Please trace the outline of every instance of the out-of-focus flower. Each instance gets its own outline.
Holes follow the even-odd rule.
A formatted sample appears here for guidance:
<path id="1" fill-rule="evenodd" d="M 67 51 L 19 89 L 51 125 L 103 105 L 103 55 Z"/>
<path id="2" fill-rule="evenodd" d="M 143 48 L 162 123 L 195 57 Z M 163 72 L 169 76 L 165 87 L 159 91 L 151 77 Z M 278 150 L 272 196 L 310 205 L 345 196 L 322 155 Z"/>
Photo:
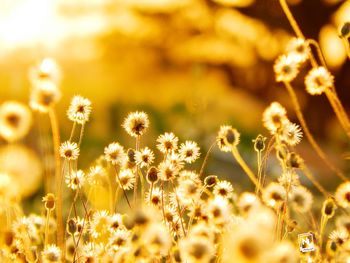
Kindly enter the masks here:
<path id="1" fill-rule="evenodd" d="M 82 188 L 85 182 L 85 175 L 83 171 L 81 170 L 77 170 L 79 171 L 74 171 L 67 174 L 66 173 L 65 180 L 67 186 L 73 190 L 75 190 L 79 188 Z"/>
<path id="2" fill-rule="evenodd" d="M 309 190 L 302 186 L 299 186 L 292 189 L 290 198 L 292 203 L 293 208 L 298 211 L 302 213 L 308 212 L 311 209 L 313 201 L 313 196 L 311 192 Z"/>
<path id="3" fill-rule="evenodd" d="M 338 186 L 338 187 L 335 193 L 335 197 L 337 202 L 341 207 L 346 208 L 350 206 L 350 182 L 345 182 Z"/>
<path id="4" fill-rule="evenodd" d="M 288 120 L 285 109 L 282 105 L 277 102 L 273 102 L 267 107 L 263 113 L 263 125 L 269 130 L 271 134 L 275 134 L 278 130 L 284 126 L 284 125 Z"/>
<path id="5" fill-rule="evenodd" d="M 56 84 L 58 84 L 61 78 L 61 72 L 58 65 L 54 59 L 50 58 L 44 58 L 38 65 L 30 69 L 29 74 L 29 80 L 30 80 L 33 87 L 35 87 L 38 85 L 42 84 L 42 82 L 53 82 Z"/>
<path id="6" fill-rule="evenodd" d="M 8 101 L 3 103 L 0 107 L 0 137 L 4 138 L 7 142 L 13 142 L 21 139 L 26 136 L 29 130 L 32 123 L 32 116 L 31 112 L 26 105 L 15 101 Z"/>
<path id="7" fill-rule="evenodd" d="M 276 81 L 281 82 L 290 82 L 295 79 L 299 72 L 299 66 L 300 56 L 293 53 L 289 53 L 288 55 L 283 55 L 279 56 L 275 63 L 274 68 L 275 75 L 276 79 Z"/>
<path id="8" fill-rule="evenodd" d="M 0 147 L 0 173 L 4 173 L 9 175 L 14 185 L 18 186 L 18 196 L 26 197 L 32 194 L 37 190 L 41 183 L 42 175 L 42 166 L 40 161 L 37 155 L 30 149 L 20 145 L 15 144 L 11 145 Z M 21 165 L 18 165 L 18 160 L 21 160 Z"/>
<path id="9" fill-rule="evenodd" d="M 40 82 L 40 84 L 36 85 L 36 87 L 32 89 L 30 97 L 30 101 L 29 103 L 31 108 L 36 111 L 43 113 L 46 113 L 60 100 L 61 96 L 61 92 L 55 83 L 51 82 Z"/>
<path id="10" fill-rule="evenodd" d="M 297 62 L 298 63 L 302 63 L 306 61 L 309 57 L 311 51 L 305 39 L 299 38 L 292 38 L 288 43 L 287 45 L 286 52 L 294 56 L 294 58 Z"/>
<path id="11" fill-rule="evenodd" d="M 105 159 L 112 164 L 115 165 L 123 166 L 127 159 L 127 155 L 126 155 L 123 147 L 118 143 L 115 142 L 110 144 L 104 149 Z"/>
<path id="12" fill-rule="evenodd" d="M 311 69 L 305 78 L 305 86 L 308 93 L 312 95 L 319 95 L 323 93 L 328 89 L 332 88 L 334 84 L 334 78 L 331 74 L 326 68 L 322 67 L 317 67 L 319 68 L 315 68 Z"/>

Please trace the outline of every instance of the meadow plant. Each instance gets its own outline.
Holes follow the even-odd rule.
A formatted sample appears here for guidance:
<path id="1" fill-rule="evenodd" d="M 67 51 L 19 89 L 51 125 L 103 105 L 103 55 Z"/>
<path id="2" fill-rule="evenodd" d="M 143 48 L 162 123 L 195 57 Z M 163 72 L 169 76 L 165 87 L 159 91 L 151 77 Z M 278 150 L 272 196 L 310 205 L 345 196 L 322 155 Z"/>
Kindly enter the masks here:
<path id="1" fill-rule="evenodd" d="M 216 139 L 204 155 L 196 141 L 182 141 L 172 132 L 166 132 L 154 138 L 154 145 L 144 145 L 143 140 L 152 124 L 147 112 L 139 111 L 129 113 L 121 125 L 132 141 L 133 148 L 127 148 L 117 141 L 110 142 L 91 166 L 84 169 L 78 166 L 78 160 L 84 156 L 81 146 L 85 129 L 93 112 L 93 104 L 89 99 L 78 95 L 73 97 L 67 111 L 67 117 L 73 123 L 69 138 L 61 140 L 55 107 L 61 99 L 59 68 L 53 60 L 47 59 L 30 71 L 31 92 L 29 104 L 33 111 L 48 114 L 52 130 L 52 141 L 55 163 L 55 177 L 49 175 L 44 178 L 46 194 L 43 198 L 43 213 L 25 215 L 10 175 L 0 173 L 0 213 L 5 214 L 4 230 L 0 233 L 0 262 L 231 262 L 348 262 L 350 258 L 350 219 L 349 215 L 350 199 L 350 183 L 342 171 L 331 162 L 314 137 L 305 119 L 293 86 L 293 81 L 300 73 L 300 68 L 310 62 L 311 67 L 305 77 L 305 91 L 313 96 L 325 94 L 346 134 L 350 137 L 350 124 L 349 119 L 337 95 L 333 76 L 326 66 L 320 48 L 315 40 L 305 38 L 284 0 L 279 1 L 296 35 L 289 43 L 284 54 L 277 58 L 274 67 L 276 81 L 282 83 L 290 96 L 300 125 L 289 120 L 286 108 L 277 101 L 271 103 L 262 113 L 262 124 L 266 129 L 266 135 L 258 135 L 252 143 L 252 154 L 256 154 L 257 169 L 240 154 L 240 131 L 231 125 L 223 125 L 218 128 Z M 19 140 L 27 134 L 33 121 L 29 107 L 19 102 L 9 101 L 0 106 L 0 136 L 9 144 Z M 231 155 L 250 181 L 252 186 L 242 191 L 236 191 L 237 180 L 223 180 L 219 174 L 208 174 L 205 168 L 210 154 L 214 148 Z M 325 189 L 294 147 L 302 141 L 304 135 L 331 173 L 338 176 L 342 181 L 333 194 Z M 107 189 L 108 197 L 108 209 L 99 209 L 95 202 L 100 188 Z M 280 168 L 279 178 L 271 178 L 268 167 L 274 158 Z M 322 195 L 317 198 L 302 182 L 303 177 L 307 178 Z M 341 35 L 348 48 L 349 27 L 347 22 L 341 29 Z M 64 212 L 63 193 L 67 193 L 71 196 L 68 210 Z M 298 234 L 307 233 L 311 239 L 298 240 Z M 195 170 L 192 165 L 199 162 L 200 169 Z"/>

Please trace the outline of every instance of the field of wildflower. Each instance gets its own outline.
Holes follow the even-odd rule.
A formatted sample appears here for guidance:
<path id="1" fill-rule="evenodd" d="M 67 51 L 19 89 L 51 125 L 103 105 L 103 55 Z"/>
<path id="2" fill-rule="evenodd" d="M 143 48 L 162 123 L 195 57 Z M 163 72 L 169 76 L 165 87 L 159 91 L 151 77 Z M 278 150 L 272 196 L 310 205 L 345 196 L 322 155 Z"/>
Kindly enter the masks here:
<path id="1" fill-rule="evenodd" d="M 350 262 L 350 183 L 348 151 L 350 135 L 349 102 L 339 96 L 335 72 L 350 60 L 350 1 L 323 1 L 335 10 L 336 30 L 330 24 L 321 30 L 320 40 L 308 38 L 291 10 L 302 1 L 266 0 L 260 2 L 272 2 L 280 11 L 290 30 L 289 34 L 269 30 L 259 19 L 246 16 L 238 10 L 256 4 L 250 0 L 187 1 L 183 0 L 106 2 L 104 8 L 84 0 L 85 8 L 75 9 L 74 4 L 62 3 L 61 9 L 70 14 L 101 8 L 108 13 L 116 12 L 117 20 L 112 20 L 115 32 L 104 33 L 97 42 L 104 38 L 107 43 L 100 55 L 119 62 L 87 65 L 89 56 L 93 55 L 84 38 L 65 47 L 67 54 L 56 59 L 53 51 L 36 45 L 7 64 L 0 62 L 0 108 L 0 262 L 68 262 L 77 263 L 130 262 L 243 263 Z M 257 83 L 261 75 L 272 76 L 277 92 L 285 94 L 263 105 L 234 89 L 224 88 L 228 81 L 223 77 L 230 67 L 243 76 L 251 70 Z M 19 31 L 13 23 L 13 36 L 0 26 L 0 45 L 5 39 L 14 41 L 30 34 L 32 30 Z M 311 118 L 305 108 L 305 96 L 324 98 Z M 313 117 L 325 124 L 329 115 L 333 116 L 328 137 L 316 132 Z M 126 53 L 114 57 L 109 45 L 117 46 Z M 85 59 L 70 65 L 70 57 L 74 52 Z M 94 82 L 94 74 L 108 75 L 110 80 Z M 25 71 L 25 75 L 16 73 L 13 65 L 18 63 Z M 184 95 L 193 85 L 198 90 L 188 98 Z M 215 37 L 207 33 L 213 31 L 208 18 L 215 20 Z M 330 147 L 325 140 L 330 138 L 342 147 Z M 268 67 L 253 68 L 263 58 Z M 16 76 L 3 82 L 4 74 Z M 189 75 L 185 73 L 189 64 L 193 66 Z M 19 87 L 26 85 L 30 87 L 23 93 Z"/>

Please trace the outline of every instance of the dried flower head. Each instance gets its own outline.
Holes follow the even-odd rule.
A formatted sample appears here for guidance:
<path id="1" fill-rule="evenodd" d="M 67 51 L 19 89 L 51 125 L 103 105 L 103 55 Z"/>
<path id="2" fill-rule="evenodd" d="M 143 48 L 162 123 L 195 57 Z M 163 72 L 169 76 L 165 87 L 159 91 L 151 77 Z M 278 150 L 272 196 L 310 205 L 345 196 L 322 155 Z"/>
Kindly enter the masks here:
<path id="1" fill-rule="evenodd" d="M 48 210 L 52 210 L 55 209 L 55 201 L 56 199 L 54 195 L 55 194 L 49 193 L 44 197 L 43 196 L 43 201 L 46 209 Z"/>
<path id="2" fill-rule="evenodd" d="M 89 121 L 90 114 L 92 109 L 91 105 L 91 101 L 88 99 L 77 95 L 72 98 L 70 105 L 68 109 L 67 114 L 68 118 L 72 121 L 82 125 Z"/>
<path id="3" fill-rule="evenodd" d="M 158 187 L 154 187 L 154 188 L 146 193 L 145 198 L 145 202 L 150 205 L 157 206 L 155 207 L 160 207 L 162 202 L 162 192 Z M 164 194 L 163 197 L 164 199 Z"/>
<path id="4" fill-rule="evenodd" d="M 118 143 L 114 142 L 110 144 L 104 149 L 105 159 L 113 165 L 116 165 L 123 166 L 127 160 L 127 156 L 125 153 L 124 148 Z"/>
<path id="5" fill-rule="evenodd" d="M 322 210 L 322 215 L 326 217 L 327 218 L 332 218 L 334 216 L 336 208 L 337 208 L 335 201 L 336 200 L 332 197 L 328 197 L 323 203 Z"/>
<path id="6" fill-rule="evenodd" d="M 139 151 L 136 151 L 135 154 L 135 158 L 136 164 L 140 166 L 141 168 L 145 167 L 149 167 L 153 162 L 155 158 L 154 155 L 153 151 L 151 150 L 147 147 L 144 148 Z"/>
<path id="7" fill-rule="evenodd" d="M 233 196 L 233 188 L 231 183 L 225 180 L 221 180 L 223 181 L 220 181 L 214 186 L 213 193 L 216 196 L 220 196 L 224 198 L 232 198 Z"/>
<path id="8" fill-rule="evenodd" d="M 157 143 L 158 141 L 157 147 L 162 153 L 166 153 L 166 154 L 171 152 L 177 150 L 178 146 L 178 137 L 177 137 L 172 133 L 164 133 L 157 138 Z"/>
<path id="9" fill-rule="evenodd" d="M 340 36 L 347 39 L 350 35 L 350 22 L 346 22 L 341 26 L 340 31 Z"/>
<path id="10" fill-rule="evenodd" d="M 204 180 L 204 182 L 207 187 L 211 187 L 215 186 L 218 181 L 219 181 L 217 176 L 215 175 L 211 175 L 207 176 Z"/>
<path id="11" fill-rule="evenodd" d="M 319 95 L 326 91 L 327 90 L 333 87 L 334 83 L 334 78 L 331 74 L 326 68 L 322 67 L 319 67 L 311 69 L 305 78 L 305 84 L 306 90 L 309 94 L 314 95 Z"/>
<path id="12" fill-rule="evenodd" d="M 65 159 L 70 161 L 71 160 L 76 160 L 79 156 L 80 150 L 77 144 L 78 143 L 67 141 L 63 143 L 62 143 L 59 150 L 60 152 L 60 156 Z"/>
<path id="13" fill-rule="evenodd" d="M 350 182 L 345 182 L 338 186 L 338 187 L 335 193 L 335 198 L 337 202 L 338 205 L 344 208 L 348 208 L 350 205 Z"/>
<path id="14" fill-rule="evenodd" d="M 140 112 L 136 111 L 136 112 L 129 113 L 125 120 L 124 119 L 123 127 L 130 136 L 135 137 L 141 136 L 146 131 L 149 126 L 149 120 L 147 114 L 144 112 Z"/>
<path id="15" fill-rule="evenodd" d="M 180 146 L 179 153 L 181 157 L 184 161 L 188 163 L 192 163 L 196 161 L 200 155 L 200 150 L 196 142 L 190 141 L 186 141 L 186 142 L 181 144 Z"/>
<path id="16" fill-rule="evenodd" d="M 302 136 L 302 132 L 300 126 L 291 122 L 287 121 L 283 126 L 282 135 L 281 134 L 281 139 L 288 144 L 288 145 L 293 146 L 297 145 L 301 140 Z"/>
<path id="17" fill-rule="evenodd" d="M 57 104 L 61 97 L 61 92 L 59 88 L 57 87 L 55 83 L 51 82 L 42 82 L 34 88 L 33 88 L 31 92 L 29 106 L 34 110 L 42 113 L 46 113 L 56 104 Z"/>
<path id="18" fill-rule="evenodd" d="M 270 132 L 273 136 L 280 129 L 281 129 L 288 120 L 285 109 L 282 105 L 277 102 L 272 102 L 265 110 L 263 114 L 263 124 Z"/>
<path id="19" fill-rule="evenodd" d="M 70 173 L 66 174 L 65 179 L 65 181 L 68 187 L 74 190 L 75 190 L 82 187 L 84 185 L 85 181 L 85 175 L 83 171 L 82 170 L 78 170 Z"/>
<path id="20" fill-rule="evenodd" d="M 295 187 L 300 185 L 299 177 L 297 173 L 293 170 L 289 169 L 289 170 L 284 171 L 278 179 L 278 181 L 284 188 L 288 189 L 288 188 L 292 189 Z"/>
<path id="21" fill-rule="evenodd" d="M 329 235 L 329 239 L 334 242 L 338 245 L 340 246 L 344 244 L 349 238 L 349 235 L 346 231 L 342 230 L 333 230 Z"/>
<path id="22" fill-rule="evenodd" d="M 23 138 L 28 132 L 32 123 L 32 116 L 31 112 L 26 105 L 19 102 L 13 101 L 8 101 L 3 103 L 0 107 L 0 136 L 4 139 L 9 142 L 13 142 Z"/>
<path id="23" fill-rule="evenodd" d="M 124 190 L 128 190 L 133 189 L 136 180 L 134 172 L 130 169 L 123 169 L 123 171 L 122 169 L 117 177 L 116 175 L 116 180 L 118 184 L 119 182 L 120 187 L 124 189 Z"/>
<path id="24" fill-rule="evenodd" d="M 256 138 L 256 139 L 253 140 L 254 146 L 254 150 L 258 152 L 260 152 L 264 150 L 265 148 L 265 142 L 267 138 L 259 134 Z"/>
<path id="25" fill-rule="evenodd" d="M 219 147 L 221 151 L 228 152 L 232 150 L 232 147 L 234 147 L 238 145 L 238 143 L 239 145 L 240 135 L 236 129 L 232 128 L 232 126 L 230 126 L 224 125 L 226 126 L 221 126 L 217 136 L 216 139 L 218 146 Z"/>
<path id="26" fill-rule="evenodd" d="M 163 161 L 165 162 L 161 162 L 158 167 L 159 174 L 158 174 L 161 180 L 166 181 L 170 181 L 172 180 L 178 175 L 179 171 L 177 167 L 169 161 Z"/>
<path id="27" fill-rule="evenodd" d="M 274 65 L 274 69 L 276 80 L 276 81 L 281 82 L 290 82 L 295 79 L 299 72 L 299 56 L 298 56 L 293 53 L 289 53 L 288 55 L 282 55 L 278 57 Z"/>
<path id="28" fill-rule="evenodd" d="M 158 169 L 155 167 L 153 166 L 149 168 L 146 175 L 146 180 L 147 180 L 149 184 L 154 184 L 158 182 L 159 178 L 158 173 Z"/>

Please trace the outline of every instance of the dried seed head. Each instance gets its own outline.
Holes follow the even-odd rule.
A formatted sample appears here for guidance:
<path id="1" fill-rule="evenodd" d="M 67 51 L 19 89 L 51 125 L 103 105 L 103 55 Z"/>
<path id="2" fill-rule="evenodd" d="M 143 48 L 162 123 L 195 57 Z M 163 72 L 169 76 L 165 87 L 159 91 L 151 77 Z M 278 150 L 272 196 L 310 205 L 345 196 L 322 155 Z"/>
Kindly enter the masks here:
<path id="1" fill-rule="evenodd" d="M 135 164 L 136 160 L 135 162 L 135 150 L 131 148 L 130 147 L 127 151 L 128 162 Z"/>
<path id="2" fill-rule="evenodd" d="M 283 144 L 279 145 L 281 146 L 276 147 L 276 156 L 281 162 L 285 162 L 287 160 L 288 154 L 289 153 L 288 150 L 287 146 Z"/>
<path id="3" fill-rule="evenodd" d="M 71 218 L 71 220 L 70 218 L 67 224 L 67 231 L 70 235 L 74 235 L 77 231 L 77 226 L 75 220 Z"/>
<path id="4" fill-rule="evenodd" d="M 295 220 L 293 220 L 289 222 L 288 223 L 286 227 L 288 233 L 290 233 L 294 231 L 297 227 L 298 226 L 298 222 Z"/>
<path id="5" fill-rule="evenodd" d="M 218 146 L 222 151 L 227 152 L 231 151 L 232 147 L 234 147 L 238 145 L 240 140 L 240 135 L 237 130 L 233 128 L 230 126 L 224 125 L 226 126 L 221 126 L 217 136 L 216 138 Z"/>
<path id="6" fill-rule="evenodd" d="M 204 180 L 205 185 L 209 187 L 212 187 L 216 185 L 219 180 L 218 179 L 216 175 L 211 175 L 207 176 Z"/>
<path id="7" fill-rule="evenodd" d="M 334 215 L 335 211 L 337 207 L 335 203 L 335 199 L 333 197 L 329 197 L 324 201 L 322 209 L 322 215 L 328 218 L 332 218 Z"/>
<path id="8" fill-rule="evenodd" d="M 43 199 L 44 204 L 45 202 L 45 208 L 48 210 L 53 210 L 55 207 L 55 198 L 54 194 L 50 193 L 48 193 Z"/>
<path id="9" fill-rule="evenodd" d="M 350 22 L 345 22 L 342 26 L 340 30 L 340 36 L 344 38 L 348 38 L 350 35 Z"/>
<path id="10" fill-rule="evenodd" d="M 159 178 L 158 173 L 158 169 L 156 167 L 152 166 L 152 168 L 151 166 L 147 172 L 146 178 L 147 180 L 150 184 L 158 182 Z"/>
<path id="11" fill-rule="evenodd" d="M 262 136 L 263 135 L 259 135 L 253 140 L 254 144 L 254 147 L 255 151 L 259 152 L 264 150 L 265 148 L 265 143 L 266 137 Z"/>
<path id="12" fill-rule="evenodd" d="M 293 168 L 300 168 L 302 167 L 304 162 L 302 158 L 297 154 L 293 152 L 287 155 L 286 164 L 288 167 Z"/>

